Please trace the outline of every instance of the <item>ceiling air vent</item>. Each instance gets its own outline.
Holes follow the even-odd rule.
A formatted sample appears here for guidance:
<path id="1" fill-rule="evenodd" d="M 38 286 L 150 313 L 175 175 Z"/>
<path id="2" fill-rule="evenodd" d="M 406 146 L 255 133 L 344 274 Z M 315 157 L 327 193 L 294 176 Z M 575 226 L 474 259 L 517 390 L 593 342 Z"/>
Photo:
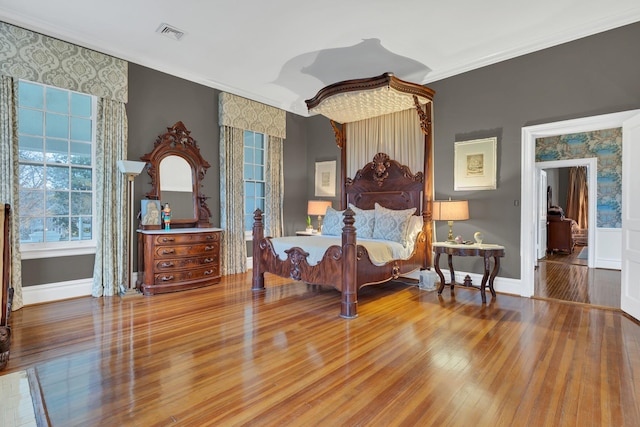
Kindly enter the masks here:
<path id="1" fill-rule="evenodd" d="M 156 32 L 165 36 L 173 39 L 177 41 L 183 37 L 185 33 L 177 28 L 163 22 L 158 28 Z"/>

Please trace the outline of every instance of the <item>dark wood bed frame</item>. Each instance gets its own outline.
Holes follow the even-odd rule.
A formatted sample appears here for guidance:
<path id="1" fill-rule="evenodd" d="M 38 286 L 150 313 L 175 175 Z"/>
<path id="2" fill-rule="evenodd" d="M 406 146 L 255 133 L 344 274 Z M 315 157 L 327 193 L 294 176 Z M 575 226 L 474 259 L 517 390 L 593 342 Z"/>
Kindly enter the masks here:
<path id="1" fill-rule="evenodd" d="M 348 180 L 345 186 L 348 202 L 361 209 L 373 209 L 376 202 L 389 209 L 401 209 L 416 208 L 416 214 L 423 216 L 423 228 L 417 238 L 413 253 L 408 259 L 392 261 L 380 266 L 373 264 L 365 248 L 357 244 L 354 214 L 353 210 L 347 208 L 344 213 L 344 223 L 341 246 L 330 246 L 322 259 L 317 265 L 309 265 L 307 261 L 308 254 L 302 247 L 293 247 L 287 250 L 287 258 L 283 260 L 276 253 L 269 237 L 265 237 L 261 210 L 254 212 L 253 241 L 253 270 L 252 289 L 256 291 L 264 289 L 264 273 L 266 272 L 312 284 L 331 286 L 342 292 L 341 310 L 340 316 L 346 318 L 357 318 L 357 290 L 365 286 L 385 282 L 416 270 L 430 267 L 431 241 L 430 213 L 421 210 L 421 197 L 424 186 L 424 176 L 421 171 L 413 175 L 409 168 L 400 164 L 383 153 L 377 153 L 373 160 L 359 170 L 353 180 Z"/>
<path id="2" fill-rule="evenodd" d="M 321 89 L 315 97 L 306 101 L 309 110 L 335 95 L 384 87 L 389 87 L 411 98 L 418 114 L 421 130 L 424 135 L 424 148 L 423 171 L 413 174 L 409 168 L 392 159 L 385 153 L 379 153 L 350 179 L 346 177 L 346 124 L 339 124 L 330 119 L 335 135 L 336 143 L 341 150 L 341 209 L 345 210 L 341 246 L 331 246 L 318 264 L 312 266 L 307 263 L 308 253 L 298 246 L 286 251 L 288 257 L 282 261 L 276 254 L 269 237 L 265 237 L 261 210 L 254 212 L 253 241 L 253 266 L 252 291 L 264 290 L 264 272 L 313 284 L 333 286 L 342 293 L 340 317 L 357 318 L 357 290 L 365 286 L 385 282 L 419 269 L 429 269 L 432 264 L 432 151 L 432 102 L 434 91 L 425 86 L 400 80 L 391 73 L 385 73 L 377 77 L 342 81 Z M 399 210 L 416 207 L 416 215 L 421 215 L 423 219 L 422 229 L 417 238 L 413 254 L 407 260 L 395 260 L 381 266 L 373 264 L 365 248 L 357 244 L 353 210 L 348 208 L 349 202 L 360 209 L 373 209 L 376 202 L 387 208 Z M 421 108 L 419 100 L 426 101 L 426 109 Z"/>

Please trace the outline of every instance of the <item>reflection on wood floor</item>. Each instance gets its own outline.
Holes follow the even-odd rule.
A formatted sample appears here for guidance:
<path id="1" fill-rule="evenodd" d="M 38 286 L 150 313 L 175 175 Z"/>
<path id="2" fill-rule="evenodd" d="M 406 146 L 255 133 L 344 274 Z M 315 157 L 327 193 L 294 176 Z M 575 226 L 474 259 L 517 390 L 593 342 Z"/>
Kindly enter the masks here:
<path id="1" fill-rule="evenodd" d="M 316 426 L 551 426 L 640 426 L 640 325 L 620 312 L 501 294 L 482 305 L 478 290 L 465 288 L 446 289 L 441 296 L 399 282 L 364 288 L 359 296 L 359 317 L 351 320 L 340 319 L 340 294 L 335 290 L 265 275 L 265 291 L 251 292 L 251 273 L 223 277 L 222 283 L 206 288 L 154 296 L 82 298 L 25 307 L 13 313 L 11 357 L 5 373 L 34 368 L 41 388 L 46 411 L 52 426 Z"/>
<path id="2" fill-rule="evenodd" d="M 586 246 L 577 246 L 572 254 L 559 253 L 547 254 L 546 258 L 539 261 L 535 276 L 535 286 L 534 297 L 556 299 L 565 301 L 590 304 L 596 306 L 620 309 L 621 285 L 621 274 L 619 270 L 596 269 L 589 269 L 587 259 L 578 258 L 582 248 L 586 251 Z"/>

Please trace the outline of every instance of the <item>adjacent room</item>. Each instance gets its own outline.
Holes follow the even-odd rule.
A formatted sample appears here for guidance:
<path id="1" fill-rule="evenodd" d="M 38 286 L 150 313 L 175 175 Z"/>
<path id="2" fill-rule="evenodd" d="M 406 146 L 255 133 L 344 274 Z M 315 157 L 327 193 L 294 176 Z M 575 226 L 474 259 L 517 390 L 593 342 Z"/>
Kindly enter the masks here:
<path id="1" fill-rule="evenodd" d="M 632 1 L 543 2 L 501 12 L 470 2 L 460 5 L 409 5 L 264 3 L 120 2 L 88 5 L 81 1 L 0 0 L 0 199 L 1 203 L 0 424 L 4 426 L 135 425 L 368 425 L 640 425 L 640 290 L 637 280 L 640 252 L 634 239 L 640 222 L 639 180 L 633 169 L 640 159 L 640 6 Z M 407 16 L 422 16 L 427 22 L 411 22 Z"/>

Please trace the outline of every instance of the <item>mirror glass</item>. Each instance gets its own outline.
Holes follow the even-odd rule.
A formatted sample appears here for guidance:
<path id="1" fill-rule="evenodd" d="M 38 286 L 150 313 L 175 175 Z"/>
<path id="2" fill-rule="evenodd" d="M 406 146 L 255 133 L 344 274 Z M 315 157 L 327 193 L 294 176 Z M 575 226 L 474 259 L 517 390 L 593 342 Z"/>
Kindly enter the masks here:
<path id="1" fill-rule="evenodd" d="M 193 173 L 190 165 L 185 158 L 177 155 L 170 155 L 163 158 L 160 163 L 159 170 L 160 192 L 159 196 L 162 204 L 169 203 L 172 211 L 172 220 L 179 220 L 183 219 L 192 220 L 196 217 L 194 210 L 193 179 Z"/>

